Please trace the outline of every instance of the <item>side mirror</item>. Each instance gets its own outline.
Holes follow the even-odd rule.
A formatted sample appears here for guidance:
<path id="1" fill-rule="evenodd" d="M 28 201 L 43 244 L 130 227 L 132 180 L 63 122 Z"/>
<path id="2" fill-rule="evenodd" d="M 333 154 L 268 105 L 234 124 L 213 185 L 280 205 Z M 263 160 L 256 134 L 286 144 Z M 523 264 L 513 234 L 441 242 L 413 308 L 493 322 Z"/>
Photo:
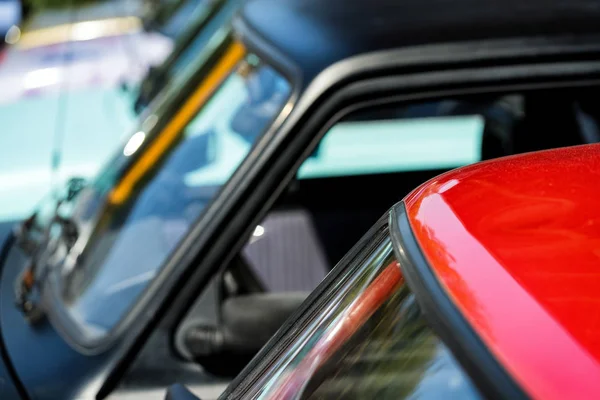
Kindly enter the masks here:
<path id="1" fill-rule="evenodd" d="M 222 308 L 223 333 L 225 345 L 233 351 L 257 353 L 290 316 L 305 300 L 309 293 L 301 292 L 292 293 L 259 293 L 241 296 L 229 299 L 224 302 Z"/>
<path id="2" fill-rule="evenodd" d="M 236 375 L 246 364 L 266 343 L 307 297 L 309 293 L 301 292 L 293 293 L 254 293 L 230 298 L 225 300 L 220 309 L 220 326 L 190 326 L 185 334 L 184 345 L 195 360 L 212 373 L 219 375 Z"/>
<path id="3" fill-rule="evenodd" d="M 201 400 L 191 393 L 185 386 L 178 384 L 174 384 L 168 388 L 165 396 L 165 400 Z"/>

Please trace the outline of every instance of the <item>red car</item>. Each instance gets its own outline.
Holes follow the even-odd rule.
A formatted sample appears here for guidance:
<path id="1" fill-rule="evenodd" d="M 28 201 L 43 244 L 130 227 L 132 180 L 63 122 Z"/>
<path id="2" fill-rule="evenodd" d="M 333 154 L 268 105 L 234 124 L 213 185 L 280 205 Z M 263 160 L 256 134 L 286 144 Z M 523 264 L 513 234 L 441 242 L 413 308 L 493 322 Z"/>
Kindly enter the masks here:
<path id="1" fill-rule="evenodd" d="M 587 145 L 513 156 L 461 168 L 441 175 L 420 186 L 390 210 L 348 254 L 224 394 L 223 398 L 295 399 L 500 398 L 584 399 L 600 397 L 600 274 L 600 222 L 598 210 L 599 188 L 594 184 L 600 175 L 600 145 Z M 177 390 L 172 389 L 171 398 L 178 399 Z"/>

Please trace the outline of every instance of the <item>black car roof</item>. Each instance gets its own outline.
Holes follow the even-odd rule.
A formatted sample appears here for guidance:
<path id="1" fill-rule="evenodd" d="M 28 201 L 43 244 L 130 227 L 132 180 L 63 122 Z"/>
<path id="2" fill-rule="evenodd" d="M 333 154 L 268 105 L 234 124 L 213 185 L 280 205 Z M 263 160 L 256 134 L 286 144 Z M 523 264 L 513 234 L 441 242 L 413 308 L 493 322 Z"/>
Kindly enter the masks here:
<path id="1" fill-rule="evenodd" d="M 328 66 L 348 57 L 365 53 L 424 44 L 437 44 L 461 41 L 573 34 L 586 34 L 600 32 L 600 1 L 595 0 L 384 0 L 249 0 L 242 12 L 243 22 L 299 67 L 303 72 L 305 79 L 309 80 Z"/>

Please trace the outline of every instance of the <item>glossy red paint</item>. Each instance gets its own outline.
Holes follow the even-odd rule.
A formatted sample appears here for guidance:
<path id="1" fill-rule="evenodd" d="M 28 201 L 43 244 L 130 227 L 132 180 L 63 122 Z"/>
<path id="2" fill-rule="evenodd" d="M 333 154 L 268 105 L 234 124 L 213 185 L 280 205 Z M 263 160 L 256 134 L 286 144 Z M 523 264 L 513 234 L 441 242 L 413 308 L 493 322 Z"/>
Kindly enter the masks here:
<path id="1" fill-rule="evenodd" d="M 516 156 L 482 163 L 452 171 L 424 184 L 404 200 L 413 231 L 436 276 L 465 317 L 504 367 L 531 397 L 547 399 L 571 399 L 600 398 L 600 145 L 588 145 Z"/>

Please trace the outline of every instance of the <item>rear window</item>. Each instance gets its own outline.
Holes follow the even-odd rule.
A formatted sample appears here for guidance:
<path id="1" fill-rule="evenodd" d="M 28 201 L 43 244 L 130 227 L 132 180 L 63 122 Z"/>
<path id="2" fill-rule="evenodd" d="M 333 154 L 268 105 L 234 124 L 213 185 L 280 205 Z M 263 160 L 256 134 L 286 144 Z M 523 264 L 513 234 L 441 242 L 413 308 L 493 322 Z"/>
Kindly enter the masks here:
<path id="1" fill-rule="evenodd" d="M 249 398 L 272 399 L 415 399 L 447 398 L 480 399 L 480 394 L 453 355 L 426 322 L 414 295 L 404 281 L 400 266 L 393 253 L 389 237 L 383 233 L 371 250 L 365 253 L 360 262 L 336 279 L 333 292 L 322 295 L 329 300 L 316 303 L 308 312 L 313 320 L 302 330 L 293 329 L 280 343 L 291 343 L 275 359 L 275 364 L 255 384 Z"/>

